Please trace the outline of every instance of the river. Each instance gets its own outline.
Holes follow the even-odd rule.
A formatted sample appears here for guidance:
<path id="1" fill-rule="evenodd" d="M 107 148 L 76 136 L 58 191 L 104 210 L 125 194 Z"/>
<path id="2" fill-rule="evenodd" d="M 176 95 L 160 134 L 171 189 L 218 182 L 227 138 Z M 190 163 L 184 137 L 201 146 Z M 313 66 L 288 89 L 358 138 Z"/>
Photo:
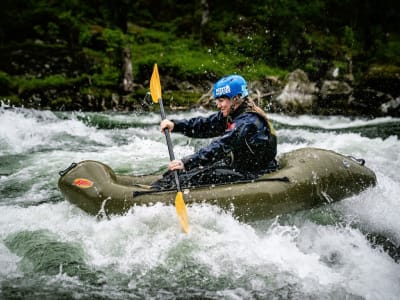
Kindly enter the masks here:
<path id="1" fill-rule="evenodd" d="M 378 185 L 362 193 L 333 204 L 251 223 L 242 223 L 229 213 L 207 204 L 187 206 L 191 230 L 189 234 L 182 233 L 173 207 L 157 203 L 151 207 L 136 207 L 126 215 L 100 219 L 91 216 L 64 200 L 57 186 L 58 172 L 75 162 L 87 159 L 98 160 L 110 165 L 117 173 L 134 175 L 161 172 L 169 160 L 165 139 L 157 127 L 161 117 L 156 113 L 114 113 L 52 112 L 2 106 L 0 113 L 0 299 L 7 299 L 200 299 L 398 299 L 400 292 L 400 141 L 400 119 L 388 118 L 364 119 L 360 118 L 304 116 L 269 115 L 279 134 L 278 152 L 282 153 L 306 146 L 325 148 L 366 160 L 366 165 L 377 174 Z M 190 153 L 210 140 L 196 140 L 172 133 L 175 154 L 178 158 Z M 170 119 L 210 114 L 206 111 L 169 113 Z"/>

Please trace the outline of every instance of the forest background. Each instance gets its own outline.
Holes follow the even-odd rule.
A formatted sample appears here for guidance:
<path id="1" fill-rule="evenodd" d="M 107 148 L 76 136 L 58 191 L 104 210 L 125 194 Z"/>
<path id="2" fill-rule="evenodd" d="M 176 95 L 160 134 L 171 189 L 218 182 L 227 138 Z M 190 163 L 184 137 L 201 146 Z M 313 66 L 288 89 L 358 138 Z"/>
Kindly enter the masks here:
<path id="1" fill-rule="evenodd" d="M 196 0 L 192 1 L 118 0 L 3 0 L 0 4 L 0 99 L 5 105 L 30 107 L 38 109 L 95 111 L 151 109 L 145 99 L 154 62 L 159 66 L 164 102 L 168 109 L 183 109 L 211 103 L 210 87 L 215 80 L 226 74 L 239 73 L 248 80 L 259 102 L 270 111 L 305 112 L 329 114 L 400 115 L 400 42 L 399 1 L 389 0 L 374 1 L 368 0 L 310 0 L 302 1 L 284 0 L 224 1 Z M 311 110 L 299 109 L 293 103 L 285 108 L 276 101 L 288 85 L 289 80 L 295 80 L 294 90 L 312 86 L 315 99 Z"/>

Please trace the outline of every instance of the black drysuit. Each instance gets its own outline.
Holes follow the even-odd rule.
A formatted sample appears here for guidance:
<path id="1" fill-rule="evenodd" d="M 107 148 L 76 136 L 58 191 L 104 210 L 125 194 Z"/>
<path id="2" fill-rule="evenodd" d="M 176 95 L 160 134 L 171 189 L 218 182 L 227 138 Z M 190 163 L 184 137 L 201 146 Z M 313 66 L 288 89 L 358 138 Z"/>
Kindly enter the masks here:
<path id="1" fill-rule="evenodd" d="M 241 106 L 234 111 L 230 116 L 224 117 L 222 113 L 218 112 L 207 117 L 197 117 L 186 120 L 174 120 L 174 132 L 179 132 L 189 137 L 198 138 L 209 138 L 218 137 L 207 146 L 202 148 L 194 154 L 182 158 L 185 167 L 184 171 L 179 170 L 178 174 L 180 179 L 181 186 L 186 187 L 209 184 L 214 184 L 244 180 L 252 180 L 262 174 L 276 170 L 278 166 L 275 157 L 277 153 L 277 140 L 271 125 L 260 115 L 248 109 L 245 101 Z M 173 188 L 175 184 L 172 172 L 168 171 L 162 179 L 153 183 L 153 187 L 160 189 Z"/>

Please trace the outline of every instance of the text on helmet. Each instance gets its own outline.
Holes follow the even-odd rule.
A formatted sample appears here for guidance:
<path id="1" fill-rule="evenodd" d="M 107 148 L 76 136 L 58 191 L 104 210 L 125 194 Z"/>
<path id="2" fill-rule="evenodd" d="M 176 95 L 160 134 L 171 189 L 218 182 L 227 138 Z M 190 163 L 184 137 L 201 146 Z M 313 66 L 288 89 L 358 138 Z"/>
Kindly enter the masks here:
<path id="1" fill-rule="evenodd" d="M 228 94 L 232 91 L 231 90 L 229 85 L 225 85 L 225 86 L 218 88 L 215 90 L 215 93 L 217 97 L 227 94 Z"/>

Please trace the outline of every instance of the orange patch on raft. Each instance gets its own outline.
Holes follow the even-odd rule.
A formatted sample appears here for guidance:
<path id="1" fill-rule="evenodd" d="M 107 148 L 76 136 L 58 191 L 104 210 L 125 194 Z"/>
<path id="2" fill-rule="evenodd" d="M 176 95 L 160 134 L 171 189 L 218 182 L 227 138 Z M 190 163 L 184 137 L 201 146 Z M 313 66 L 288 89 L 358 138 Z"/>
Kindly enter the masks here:
<path id="1" fill-rule="evenodd" d="M 93 186 L 93 182 L 91 180 L 83 178 L 78 178 L 76 179 L 75 179 L 73 183 L 74 185 L 79 187 L 82 188 L 89 188 Z"/>

